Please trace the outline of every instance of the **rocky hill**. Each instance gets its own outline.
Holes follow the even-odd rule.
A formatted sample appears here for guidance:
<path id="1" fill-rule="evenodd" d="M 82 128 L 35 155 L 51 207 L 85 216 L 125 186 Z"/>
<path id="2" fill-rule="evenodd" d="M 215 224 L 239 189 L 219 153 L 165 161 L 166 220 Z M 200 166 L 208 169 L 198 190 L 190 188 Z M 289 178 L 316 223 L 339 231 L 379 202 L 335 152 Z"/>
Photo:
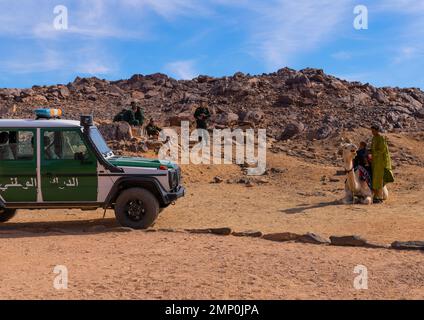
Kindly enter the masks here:
<path id="1" fill-rule="evenodd" d="M 67 85 L 35 86 L 29 89 L 0 89 L 0 117 L 5 118 L 33 118 L 32 110 L 41 107 L 58 107 L 64 111 L 66 118 L 78 119 L 80 114 L 92 113 L 97 120 L 111 120 L 115 114 L 133 100 L 139 101 L 144 108 L 148 117 L 155 117 L 163 125 L 176 125 L 181 120 L 188 119 L 193 120 L 192 114 L 197 104 L 203 101 L 207 102 L 213 114 L 213 123 L 218 127 L 256 127 L 267 128 L 269 136 L 280 140 L 300 138 L 310 140 L 321 140 L 336 136 L 342 131 L 368 126 L 377 120 L 388 132 L 405 131 L 424 131 L 424 92 L 416 88 L 379 88 L 357 82 L 348 82 L 326 74 L 322 70 L 310 68 L 298 71 L 285 68 L 273 73 L 253 76 L 239 72 L 229 77 L 215 78 L 207 76 L 200 76 L 192 80 L 176 80 L 160 73 L 149 75 L 135 75 L 126 80 L 110 81 L 93 78 L 77 78 Z"/>

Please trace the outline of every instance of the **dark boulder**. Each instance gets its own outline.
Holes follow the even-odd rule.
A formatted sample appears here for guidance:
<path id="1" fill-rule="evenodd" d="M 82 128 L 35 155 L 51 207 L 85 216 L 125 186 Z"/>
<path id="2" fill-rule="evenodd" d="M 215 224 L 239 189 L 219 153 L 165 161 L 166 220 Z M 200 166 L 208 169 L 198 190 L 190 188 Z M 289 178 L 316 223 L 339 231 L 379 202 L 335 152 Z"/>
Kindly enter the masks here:
<path id="1" fill-rule="evenodd" d="M 284 130 L 280 136 L 279 139 L 282 140 L 287 140 L 292 138 L 297 135 L 298 135 L 303 132 L 305 128 L 303 124 L 299 122 L 293 122 L 286 125 Z"/>
<path id="2" fill-rule="evenodd" d="M 391 244 L 391 248 L 401 250 L 424 250 L 424 241 L 408 241 L 406 242 L 396 241 Z"/>

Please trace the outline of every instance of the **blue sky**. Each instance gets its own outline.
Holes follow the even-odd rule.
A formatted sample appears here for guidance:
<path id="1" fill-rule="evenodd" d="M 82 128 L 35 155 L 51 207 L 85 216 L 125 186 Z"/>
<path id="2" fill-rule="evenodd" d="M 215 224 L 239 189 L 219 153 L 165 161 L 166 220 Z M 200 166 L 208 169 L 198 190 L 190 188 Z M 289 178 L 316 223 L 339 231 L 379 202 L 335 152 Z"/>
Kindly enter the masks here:
<path id="1" fill-rule="evenodd" d="M 238 71 L 253 74 L 275 71 L 286 66 L 296 69 L 308 67 L 321 68 L 327 73 L 346 79 L 367 82 L 379 86 L 424 87 L 424 0 L 418 0 L 169 0 L 0 0 L 0 87 L 29 87 L 35 84 L 41 85 L 71 82 L 77 76 L 95 76 L 112 80 L 127 78 L 136 73 L 146 74 L 162 72 L 178 79 L 187 79 L 203 74 L 218 76 L 230 75 Z M 369 15 L 369 25 L 367 30 L 357 30 L 353 27 L 354 9 L 356 5 L 366 5 Z M 68 10 L 68 30 L 57 30 L 52 26 L 56 15 L 53 9 L 58 5 L 64 5 Z"/>

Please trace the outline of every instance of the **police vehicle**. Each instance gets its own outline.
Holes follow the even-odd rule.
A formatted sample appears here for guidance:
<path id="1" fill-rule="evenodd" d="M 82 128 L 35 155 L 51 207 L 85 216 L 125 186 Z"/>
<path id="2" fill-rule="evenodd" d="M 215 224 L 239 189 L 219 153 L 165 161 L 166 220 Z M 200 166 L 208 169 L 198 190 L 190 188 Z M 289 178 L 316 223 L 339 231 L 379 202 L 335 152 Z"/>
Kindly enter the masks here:
<path id="1" fill-rule="evenodd" d="M 181 172 L 179 166 L 172 162 L 143 158 L 118 156 L 113 153 L 94 124 L 92 116 L 81 116 L 81 121 L 61 120 L 61 110 L 53 109 L 37 109 L 35 120 L 0 120 L 0 222 L 8 221 L 13 217 L 18 209 L 43 209 L 76 208 L 84 210 L 113 208 L 117 219 L 122 226 L 138 229 L 144 229 L 152 225 L 162 210 L 184 195 L 184 188 L 181 183 Z"/>

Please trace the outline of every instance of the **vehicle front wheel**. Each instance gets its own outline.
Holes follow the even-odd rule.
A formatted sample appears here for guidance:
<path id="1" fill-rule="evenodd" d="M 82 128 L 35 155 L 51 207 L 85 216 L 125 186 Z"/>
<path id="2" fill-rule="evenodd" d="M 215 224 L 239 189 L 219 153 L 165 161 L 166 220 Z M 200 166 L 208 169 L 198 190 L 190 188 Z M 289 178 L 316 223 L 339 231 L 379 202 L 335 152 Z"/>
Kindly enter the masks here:
<path id="1" fill-rule="evenodd" d="M 14 209 L 0 209 L 0 223 L 6 222 L 13 218 L 15 216 L 16 212 L 16 210 Z"/>
<path id="2" fill-rule="evenodd" d="M 159 203 L 156 197 L 148 190 L 140 188 L 132 188 L 123 191 L 119 196 L 116 202 L 115 209 L 115 214 L 116 218 L 121 225 L 125 227 L 129 227 L 135 229 L 145 229 L 153 225 L 159 214 Z"/>

